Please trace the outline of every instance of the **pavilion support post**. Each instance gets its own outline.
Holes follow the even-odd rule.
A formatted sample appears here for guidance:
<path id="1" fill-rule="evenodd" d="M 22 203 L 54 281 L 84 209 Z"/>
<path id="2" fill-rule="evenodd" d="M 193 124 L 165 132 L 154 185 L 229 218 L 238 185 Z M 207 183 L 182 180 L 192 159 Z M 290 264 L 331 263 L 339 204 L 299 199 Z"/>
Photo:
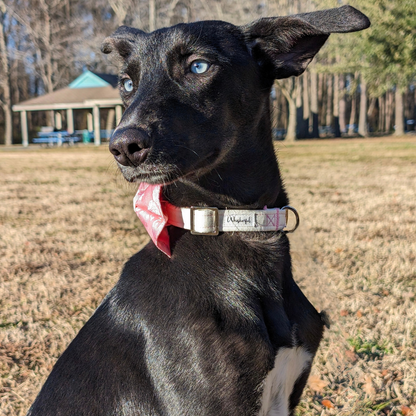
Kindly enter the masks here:
<path id="1" fill-rule="evenodd" d="M 74 132 L 74 122 L 73 113 L 73 109 L 68 109 L 66 110 L 67 120 L 67 132 L 71 134 L 75 133 Z"/>
<path id="2" fill-rule="evenodd" d="M 90 133 L 91 132 L 94 130 L 93 125 L 93 120 L 92 113 L 88 112 L 87 115 L 87 129 Z"/>
<path id="3" fill-rule="evenodd" d="M 62 116 L 60 112 L 58 111 L 54 113 L 55 115 L 55 124 L 54 124 L 56 129 L 58 130 L 62 130 Z"/>
<path id="4" fill-rule="evenodd" d="M 116 126 L 120 123 L 122 116 L 122 107 L 121 105 L 117 105 L 116 107 L 115 105 L 116 124 Z"/>
<path id="5" fill-rule="evenodd" d="M 94 134 L 94 144 L 98 147 L 101 143 L 100 130 L 100 115 L 99 108 L 98 106 L 94 106 L 93 109 L 93 114 Z"/>
<path id="6" fill-rule="evenodd" d="M 111 109 L 108 110 L 106 125 L 106 138 L 109 139 L 111 138 L 112 132 L 114 128 L 115 110 L 111 108 Z"/>
<path id="7" fill-rule="evenodd" d="M 28 147 L 29 143 L 28 136 L 27 114 L 27 112 L 25 111 L 21 111 L 20 113 L 21 123 L 22 143 L 22 144 L 24 147 Z"/>
<path id="8" fill-rule="evenodd" d="M 47 111 L 47 125 L 54 128 L 56 127 L 55 122 L 55 111 L 53 110 L 49 111 Z"/>

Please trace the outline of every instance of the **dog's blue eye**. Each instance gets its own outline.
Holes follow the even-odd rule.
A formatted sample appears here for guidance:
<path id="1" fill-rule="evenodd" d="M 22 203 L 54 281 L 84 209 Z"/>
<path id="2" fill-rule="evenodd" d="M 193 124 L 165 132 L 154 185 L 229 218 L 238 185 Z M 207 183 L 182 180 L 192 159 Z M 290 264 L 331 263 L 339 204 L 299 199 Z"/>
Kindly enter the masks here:
<path id="1" fill-rule="evenodd" d="M 133 81 L 129 79 L 127 79 L 123 81 L 123 85 L 124 89 L 126 92 L 130 92 L 133 91 Z"/>
<path id="2" fill-rule="evenodd" d="M 200 74 L 204 73 L 209 69 L 210 65 L 208 62 L 202 60 L 198 60 L 191 63 L 191 72 L 195 73 L 196 74 Z"/>

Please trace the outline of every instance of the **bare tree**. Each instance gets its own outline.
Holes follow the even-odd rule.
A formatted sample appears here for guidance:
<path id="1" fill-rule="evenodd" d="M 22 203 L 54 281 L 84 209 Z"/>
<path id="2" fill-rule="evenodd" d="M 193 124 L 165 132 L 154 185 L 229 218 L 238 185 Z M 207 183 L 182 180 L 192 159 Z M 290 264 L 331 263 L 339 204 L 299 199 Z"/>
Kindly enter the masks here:
<path id="1" fill-rule="evenodd" d="M 297 85 L 299 81 L 298 78 L 293 77 L 282 81 L 276 82 L 282 92 L 287 100 L 289 109 L 288 122 L 286 137 L 286 141 L 295 141 L 297 138 L 296 128 L 297 114 L 296 98 L 299 90 Z"/>
<path id="2" fill-rule="evenodd" d="M 82 20 L 72 13 L 71 5 L 68 1 L 54 0 L 22 0 L 18 7 L 13 7 L 13 17 L 26 28 L 27 35 L 31 44 L 27 54 L 27 59 L 34 63 L 34 67 L 41 79 L 46 92 L 52 92 L 58 87 L 66 85 L 73 74 L 73 66 L 76 46 L 83 42 L 79 34 L 83 28 Z"/>
<path id="3" fill-rule="evenodd" d="M 121 25 L 125 24 L 125 21 L 127 14 L 132 2 L 129 0 L 109 0 L 109 4 L 113 10 L 115 15 L 117 19 L 117 25 Z"/>
<path id="4" fill-rule="evenodd" d="M 5 122 L 5 130 L 4 141 L 6 145 L 12 145 L 12 125 L 13 127 L 12 108 L 11 85 L 10 78 L 10 51 L 7 42 L 7 33 L 6 28 L 7 24 L 10 24 L 10 14 L 8 13 L 6 3 L 2 0 L 0 0 L 0 105 L 3 110 Z"/>

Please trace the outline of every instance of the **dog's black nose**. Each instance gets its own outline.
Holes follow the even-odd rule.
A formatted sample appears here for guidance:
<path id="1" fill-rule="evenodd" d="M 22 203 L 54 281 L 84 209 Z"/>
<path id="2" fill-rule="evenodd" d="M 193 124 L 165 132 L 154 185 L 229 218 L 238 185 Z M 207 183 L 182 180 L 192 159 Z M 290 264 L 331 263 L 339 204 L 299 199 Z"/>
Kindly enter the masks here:
<path id="1" fill-rule="evenodd" d="M 136 128 L 119 128 L 121 129 L 116 129 L 111 138 L 109 148 L 110 152 L 114 155 L 115 159 L 122 165 L 127 166 L 137 166 L 146 160 L 150 147 L 150 137 L 144 130 Z"/>

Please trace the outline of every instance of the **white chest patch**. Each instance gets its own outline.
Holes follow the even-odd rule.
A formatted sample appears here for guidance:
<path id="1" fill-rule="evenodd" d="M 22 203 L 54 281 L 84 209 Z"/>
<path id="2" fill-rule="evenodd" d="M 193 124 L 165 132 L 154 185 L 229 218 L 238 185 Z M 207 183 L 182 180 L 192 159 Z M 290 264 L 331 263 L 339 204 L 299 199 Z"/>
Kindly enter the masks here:
<path id="1" fill-rule="evenodd" d="M 260 412 L 259 416 L 289 416 L 289 399 L 295 383 L 307 367 L 312 360 L 313 356 L 302 347 L 294 348 L 280 348 L 276 356 L 274 368 L 270 371 L 265 380 Z"/>

